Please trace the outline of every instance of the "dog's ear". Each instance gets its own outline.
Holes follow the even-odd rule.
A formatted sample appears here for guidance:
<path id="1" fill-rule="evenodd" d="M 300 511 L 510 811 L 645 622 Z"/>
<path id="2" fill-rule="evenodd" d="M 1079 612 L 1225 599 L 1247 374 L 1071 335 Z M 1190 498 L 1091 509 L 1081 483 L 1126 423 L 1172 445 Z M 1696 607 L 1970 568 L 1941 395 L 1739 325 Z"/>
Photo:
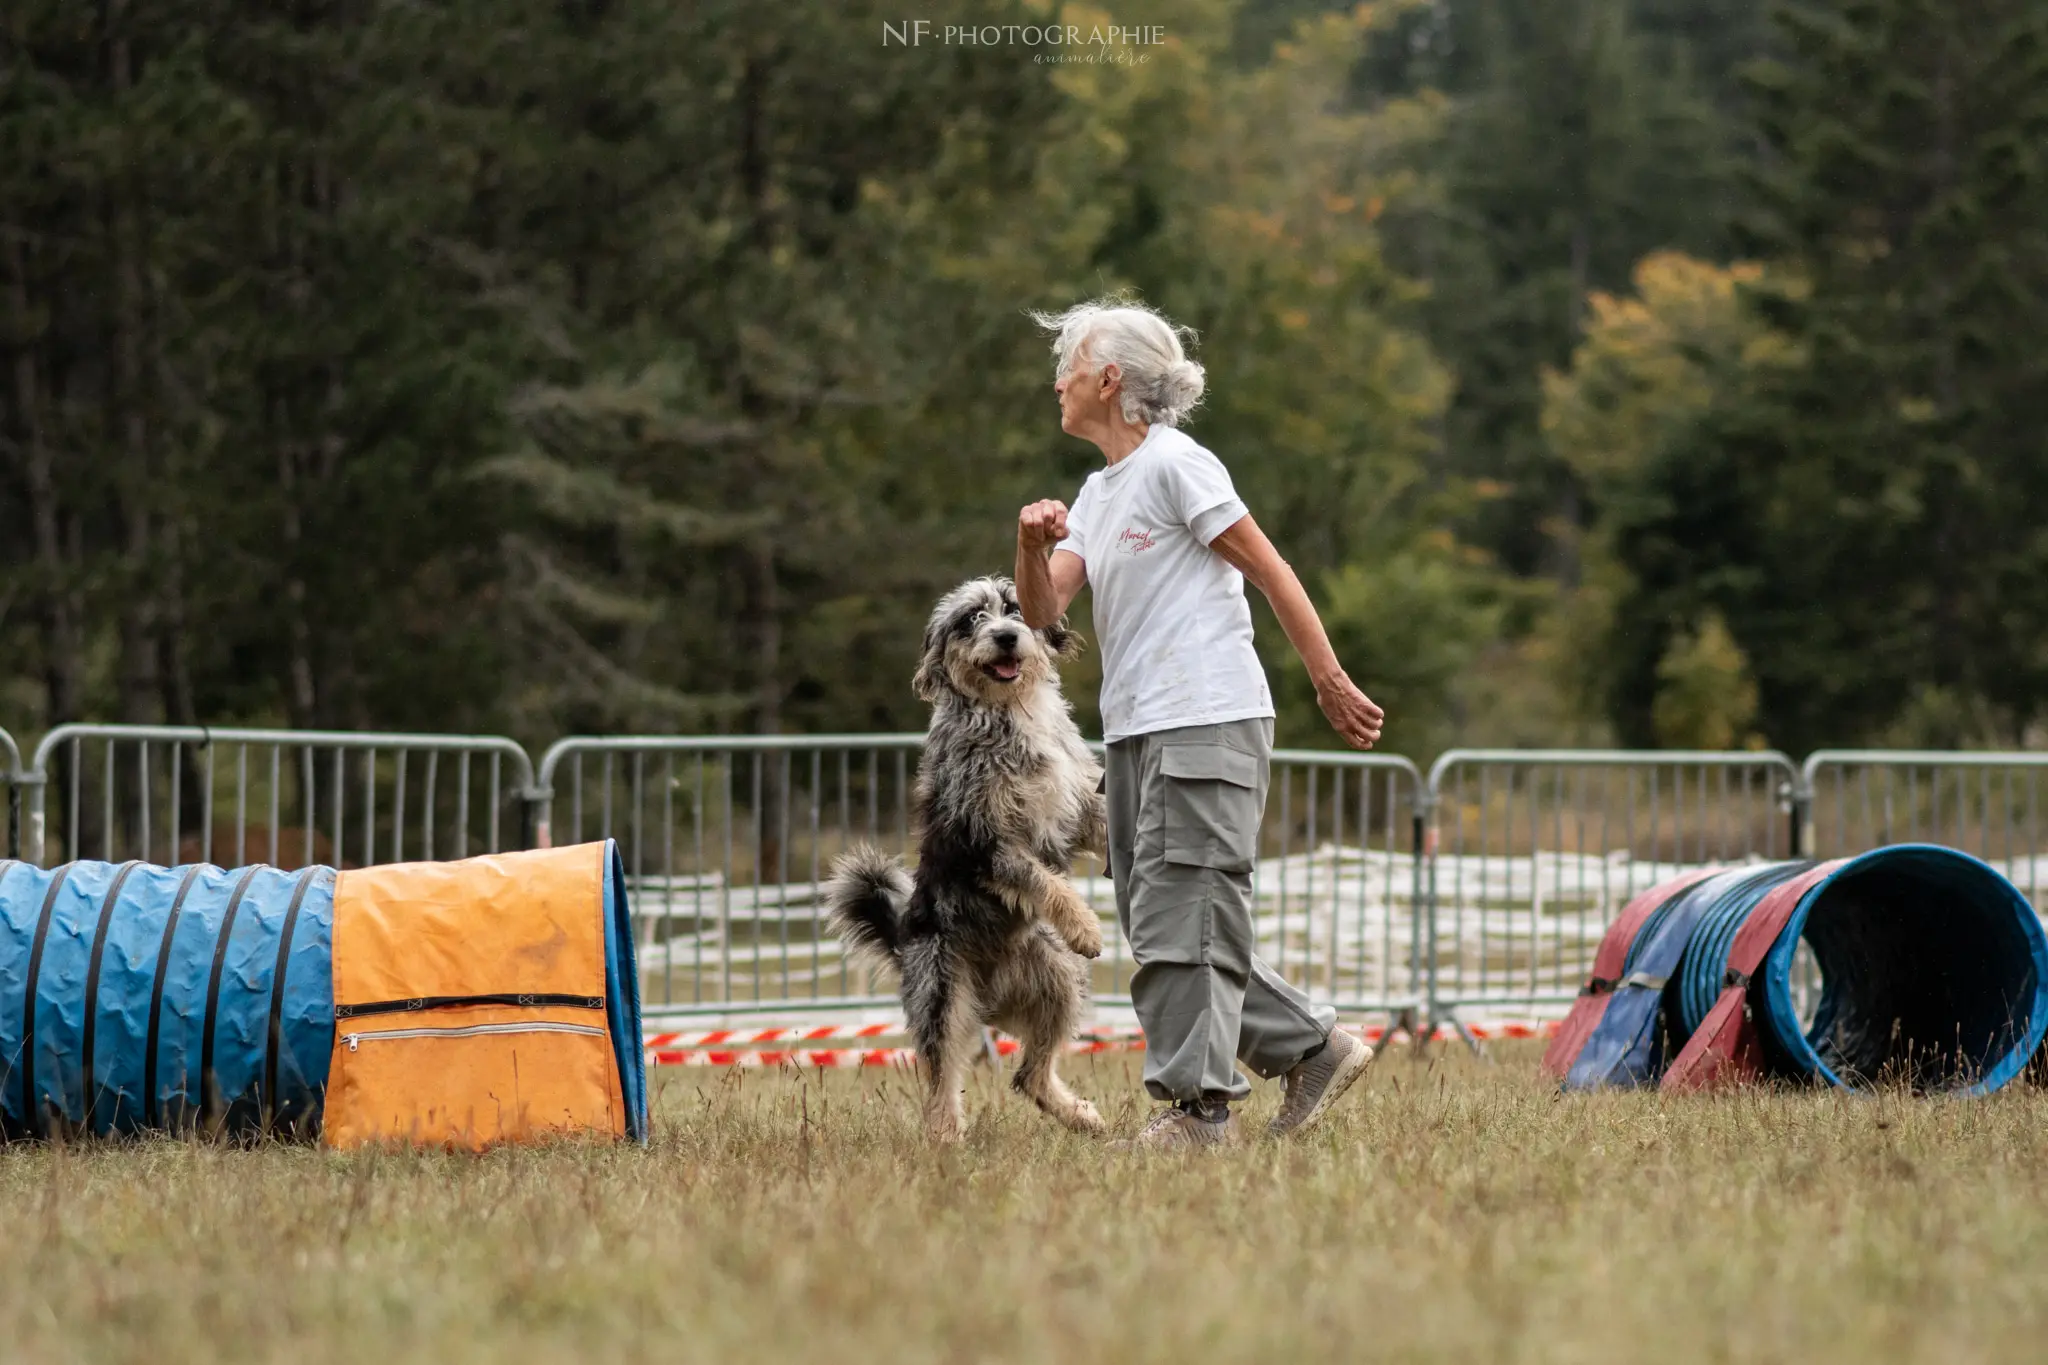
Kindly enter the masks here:
<path id="1" fill-rule="evenodd" d="M 1044 634 L 1045 641 L 1055 657 L 1063 661 L 1071 661 L 1079 658 L 1085 650 L 1085 641 L 1079 632 L 1068 626 L 1067 617 L 1063 615 L 1045 629 Z"/>
<path id="2" fill-rule="evenodd" d="M 924 638 L 922 656 L 912 678 L 913 690 L 919 698 L 929 704 L 937 703 L 945 690 L 945 653 L 947 634 L 945 623 L 935 620 L 928 629 Z"/>

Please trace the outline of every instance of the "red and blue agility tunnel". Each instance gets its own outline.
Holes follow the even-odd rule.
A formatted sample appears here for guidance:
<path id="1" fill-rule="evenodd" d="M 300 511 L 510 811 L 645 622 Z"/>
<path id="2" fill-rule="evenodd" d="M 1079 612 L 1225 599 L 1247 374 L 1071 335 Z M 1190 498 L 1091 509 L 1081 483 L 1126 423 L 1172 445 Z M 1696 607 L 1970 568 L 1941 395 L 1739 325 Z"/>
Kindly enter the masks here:
<path id="1" fill-rule="evenodd" d="M 1937 846 L 1904 844 L 1833 863 L 1768 863 L 1672 882 L 1637 899 L 1648 903 L 1609 1003 L 1564 1071 L 1567 1089 L 1660 1084 L 1669 1091 L 1699 1088 L 1773 1076 L 1854 1089 L 1901 1083 L 1917 1090 L 1981 1094 L 1996 1090 L 2021 1072 L 2048 1032 L 2048 939 L 2032 906 L 2005 877 L 1969 854 Z M 1794 954 L 1804 942 L 1822 978 L 1816 1007 L 1802 1020 L 1793 992 Z"/>
<path id="2" fill-rule="evenodd" d="M 1665 898 L 1648 917 L 1634 939 L 1612 999 L 1565 1078 L 1567 1088 L 1637 1087 L 1656 1084 L 1665 1067 L 1670 1024 L 1665 1007 L 1671 984 L 1697 937 L 1713 933 L 1732 917 L 1739 922 L 1774 885 L 1799 871 L 1798 864 L 1766 864 L 1716 872 Z"/>
<path id="3" fill-rule="evenodd" d="M 46 870 L 19 861 L 0 862 L 0 1131 L 10 1138 L 196 1131 L 309 1139 L 321 1134 L 332 1088 L 358 1054 L 370 1086 L 354 1086 L 368 1140 L 438 1140 L 468 1116 L 448 1114 L 447 1093 L 485 1077 L 478 1049 L 559 1046 L 565 1033 L 590 1041 L 602 1059 L 599 1104 L 624 1136 L 645 1139 L 646 1095 L 632 934 L 618 852 L 609 844 L 440 864 L 397 865 L 346 872 L 77 862 Z M 489 1140 L 513 1140 L 563 1123 L 559 1107 L 511 1127 L 493 1113 Z M 368 997 L 340 993 L 338 941 L 353 941 L 354 978 L 367 983 Z M 573 997 L 548 992 L 568 956 L 578 957 Z M 411 988 L 422 971 L 458 988 Z M 416 1049 L 391 1068 L 399 1038 Z M 387 1073 L 408 1090 L 394 1097 Z"/>
<path id="4" fill-rule="evenodd" d="M 1591 975 L 1546 1049 L 1541 1064 L 1543 1070 L 1561 1081 L 1572 1069 L 1592 1033 L 1598 1028 L 1616 991 L 1620 988 L 1625 967 L 1638 935 L 1654 913 L 1694 883 L 1713 874 L 1714 869 L 1701 869 L 1654 887 L 1632 899 L 1606 931 L 1597 950 Z"/>

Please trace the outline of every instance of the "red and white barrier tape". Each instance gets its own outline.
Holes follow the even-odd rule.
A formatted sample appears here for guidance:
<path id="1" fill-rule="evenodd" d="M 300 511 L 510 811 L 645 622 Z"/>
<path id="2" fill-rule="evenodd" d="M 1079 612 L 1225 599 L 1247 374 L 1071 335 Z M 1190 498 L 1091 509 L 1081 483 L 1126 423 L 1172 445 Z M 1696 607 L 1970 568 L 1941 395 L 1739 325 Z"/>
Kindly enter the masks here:
<path id="1" fill-rule="evenodd" d="M 766 1048 L 760 1044 L 821 1041 L 901 1035 L 902 1024 L 873 1024 L 775 1028 L 759 1030 L 715 1030 L 692 1033 L 667 1032 L 645 1036 L 649 1066 L 822 1067 L 908 1066 L 914 1063 L 915 1051 L 906 1047 L 848 1048 Z M 1069 1053 L 1082 1054 L 1144 1050 L 1143 1034 L 1135 1028 L 1093 1030 L 1069 1044 Z M 1557 1033 L 1559 1020 L 1531 1022 L 1514 1021 L 1466 1025 L 1469 1032 L 1480 1040 L 1544 1038 Z M 1355 1031 L 1370 1043 L 1384 1042 L 1387 1030 L 1377 1025 Z M 1000 1036 L 995 1043 L 1000 1056 L 1014 1053 L 1019 1045 L 1015 1039 Z M 1459 1035 L 1446 1025 L 1436 1029 L 1437 1040 L 1453 1040 Z M 1396 1042 L 1408 1037 L 1399 1032 Z"/>
<path id="2" fill-rule="evenodd" d="M 749 1030 L 721 1029 L 698 1032 L 667 1032 L 646 1034 L 646 1046 L 650 1049 L 691 1049 L 754 1046 L 780 1042 L 785 1043 L 874 1038 L 903 1033 L 902 1023 L 885 1022 L 860 1025 L 832 1024 L 813 1026 L 788 1026 Z"/>

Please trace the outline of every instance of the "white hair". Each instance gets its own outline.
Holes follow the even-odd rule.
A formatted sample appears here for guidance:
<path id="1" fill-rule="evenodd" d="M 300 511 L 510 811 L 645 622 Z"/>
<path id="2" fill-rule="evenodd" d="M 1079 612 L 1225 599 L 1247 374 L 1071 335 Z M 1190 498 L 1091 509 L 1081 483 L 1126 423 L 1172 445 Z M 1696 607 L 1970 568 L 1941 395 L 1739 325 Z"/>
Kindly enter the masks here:
<path id="1" fill-rule="evenodd" d="M 1186 355 L 1182 339 L 1194 340 L 1194 330 L 1172 323 L 1157 311 L 1124 297 L 1113 296 L 1079 304 L 1059 313 L 1032 312 L 1033 321 L 1054 334 L 1053 348 L 1060 378 L 1070 373 L 1084 345 L 1097 367 L 1115 363 L 1121 376 L 1121 413 L 1126 421 L 1177 426 L 1198 404 L 1204 391 L 1205 369 Z"/>

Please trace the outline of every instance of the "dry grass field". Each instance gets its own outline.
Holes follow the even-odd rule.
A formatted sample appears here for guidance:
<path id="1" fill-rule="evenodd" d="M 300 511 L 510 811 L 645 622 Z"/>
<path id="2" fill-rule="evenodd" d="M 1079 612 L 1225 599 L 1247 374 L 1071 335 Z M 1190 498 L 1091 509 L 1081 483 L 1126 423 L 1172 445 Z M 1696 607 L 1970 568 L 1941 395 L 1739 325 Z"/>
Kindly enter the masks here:
<path id="1" fill-rule="evenodd" d="M 284 1147 L 245 1151 L 182 1143 L 0 1150 L 0 1344 L 6 1361 L 641 1362 L 1315 1361 L 2035 1361 L 2048 1352 L 2048 1093 L 2021 1089 L 1979 1103 L 1787 1093 L 1673 1101 L 1638 1095 L 1555 1098 L 1523 1047 L 1482 1065 L 1454 1050 L 1391 1055 L 1312 1139 L 1193 1158 L 1131 1158 L 1058 1131 L 979 1075 L 968 1142 L 936 1154 L 918 1140 L 909 1077 L 885 1073 L 683 1073 L 660 1077 L 653 1150 L 569 1146 L 468 1157 L 393 1153 L 350 1157 Z M 1125 1130 L 1140 1120 L 1133 1064 L 1113 1057 L 1069 1069 Z"/>

